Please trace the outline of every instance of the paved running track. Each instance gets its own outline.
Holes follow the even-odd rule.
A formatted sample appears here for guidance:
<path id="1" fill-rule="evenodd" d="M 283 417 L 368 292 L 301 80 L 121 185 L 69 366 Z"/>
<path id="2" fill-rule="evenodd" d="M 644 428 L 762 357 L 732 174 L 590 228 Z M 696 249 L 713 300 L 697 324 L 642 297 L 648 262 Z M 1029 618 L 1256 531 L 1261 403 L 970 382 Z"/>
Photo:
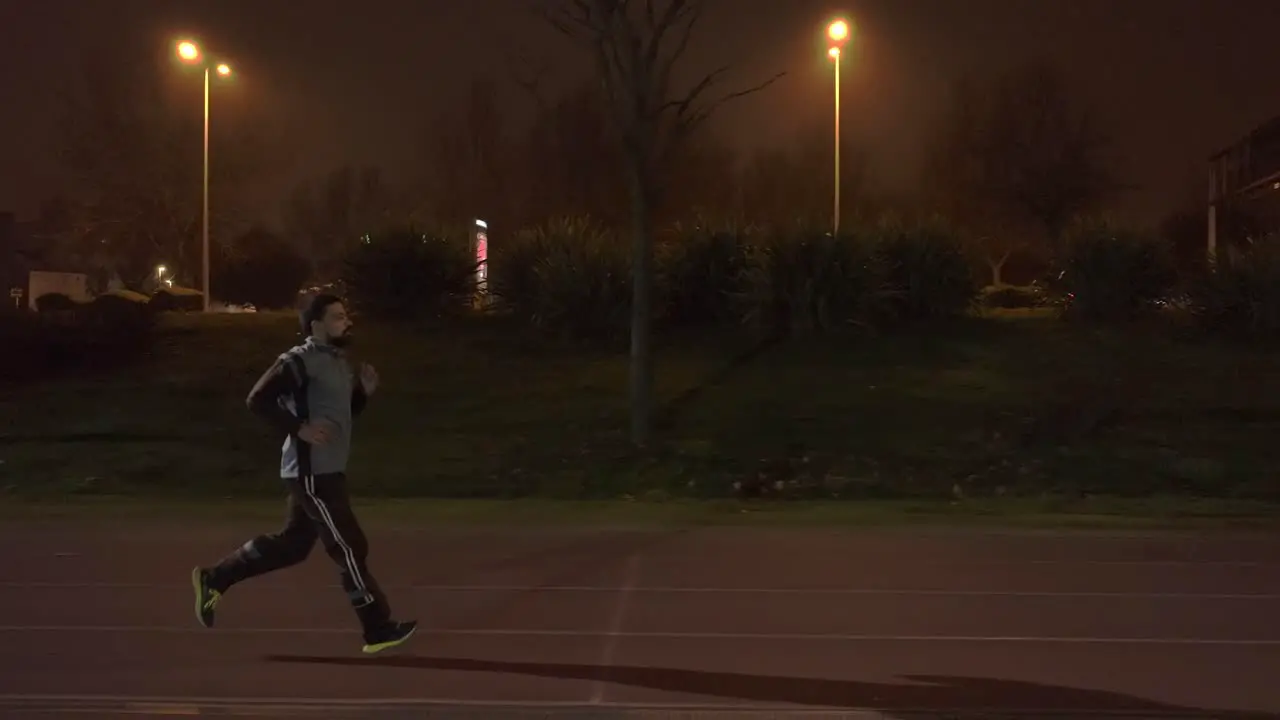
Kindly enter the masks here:
<path id="1" fill-rule="evenodd" d="M 237 523 L 120 520 L 120 525 L 45 519 L 0 524 L 0 717 L 107 717 L 235 715 L 239 717 L 842 717 L 1147 717 L 1280 718 L 1280 535 L 994 532 L 905 529 L 852 531 L 736 529 L 647 530 L 370 528 L 373 569 L 388 591 L 398 615 L 421 619 L 424 627 L 409 645 L 390 657 L 366 658 L 331 561 L 319 550 L 302 566 L 234 588 L 224 599 L 215 630 L 200 629 L 193 619 L 187 572 L 239 545 L 257 528 Z"/>

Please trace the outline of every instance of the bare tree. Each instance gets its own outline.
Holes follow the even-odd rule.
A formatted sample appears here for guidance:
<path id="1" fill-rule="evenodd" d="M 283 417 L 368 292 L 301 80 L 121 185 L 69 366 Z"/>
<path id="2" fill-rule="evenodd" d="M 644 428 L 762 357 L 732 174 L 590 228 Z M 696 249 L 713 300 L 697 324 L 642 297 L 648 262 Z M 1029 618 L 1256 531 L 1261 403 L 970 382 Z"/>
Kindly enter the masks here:
<path id="1" fill-rule="evenodd" d="M 52 128 L 67 208 L 65 228 L 58 239 L 61 253 L 91 269 L 118 275 L 133 284 L 149 276 L 156 263 L 166 263 L 188 283 L 199 276 L 199 236 L 201 205 L 201 120 L 199 103 L 190 102 L 193 92 L 180 99 L 166 93 L 156 58 L 147 54 L 86 53 L 60 94 L 61 110 Z M 265 168 L 268 155 L 261 116 L 255 122 L 217 117 L 211 127 L 211 145 L 216 147 L 210 169 L 214 240 L 227 236 L 244 224 L 245 183 Z"/>
<path id="2" fill-rule="evenodd" d="M 505 195 L 512 203 L 512 225 L 536 225 L 554 217 L 590 217 L 609 226 L 619 221 L 627 193 L 622 188 L 617 135 L 601 85 L 595 78 L 558 91 L 554 86 L 553 63 L 544 55 L 532 52 L 517 40 L 505 43 L 506 78 L 533 106 L 533 120 L 523 132 L 513 136 L 507 153 L 511 160 L 506 172 L 510 178 Z"/>
<path id="3" fill-rule="evenodd" d="M 709 126 L 705 126 L 685 139 L 682 151 L 673 158 L 666 169 L 663 183 L 664 197 L 655 210 L 656 219 L 664 224 L 694 219 L 711 223 L 719 223 L 739 220 L 737 210 L 739 193 L 738 172 L 738 155 L 731 147 L 713 134 Z"/>
<path id="4" fill-rule="evenodd" d="M 749 157 L 738 175 L 743 219 L 749 222 L 776 225 L 803 223 L 822 225 L 830 222 L 833 179 L 830 172 L 831 150 L 829 141 L 822 132 L 807 132 L 790 147 L 758 150 Z M 846 135 L 840 145 L 842 176 L 841 217 L 854 217 L 865 212 L 867 199 L 868 154 L 856 141 Z"/>
<path id="5" fill-rule="evenodd" d="M 514 172 L 524 177 L 519 195 L 521 222 L 540 224 L 551 217 L 588 216 L 611 227 L 626 220 L 627 192 L 616 129 L 609 116 L 598 84 L 590 83 L 574 87 L 546 107 L 522 138 L 517 151 L 521 161 Z"/>
<path id="6" fill-rule="evenodd" d="M 1003 286 L 1003 269 L 1012 255 L 1046 247 L 1048 239 L 1014 222 L 1016 214 L 1010 198 L 1003 195 L 994 183 L 996 155 L 1003 151 L 987 138 L 993 131 L 989 117 L 992 111 L 990 99 L 966 79 L 955 87 L 951 108 L 932 141 L 925 167 L 925 186 L 933 204 L 957 225 L 973 255 L 988 267 L 992 286 Z"/>
<path id="7" fill-rule="evenodd" d="M 707 74 L 682 94 L 673 88 L 673 73 L 687 50 L 706 5 L 702 0 L 543 0 L 541 14 L 553 27 L 591 53 L 619 132 L 629 188 L 633 278 L 630 362 L 631 441 L 641 449 L 650 443 L 653 375 L 651 332 L 653 273 L 653 209 L 658 205 L 661 172 L 687 136 L 727 101 L 757 92 L 783 76 L 781 72 L 763 83 L 742 89 L 716 93 L 730 67 L 724 65 Z"/>
<path id="8" fill-rule="evenodd" d="M 448 224 L 469 223 L 477 216 L 496 222 L 506 221 L 509 200 L 505 189 L 510 163 L 507 125 L 497 83 L 490 78 L 480 77 L 470 83 L 462 102 L 445 104 L 443 109 L 435 115 L 423 149 L 426 173 L 418 180 L 426 187 L 429 204 L 424 213 L 434 221 Z"/>
<path id="9" fill-rule="evenodd" d="M 336 274 L 346 252 L 365 235 L 376 234 L 403 218 L 402 207 L 404 202 L 395 188 L 386 181 L 378 167 L 355 167 L 347 165 L 331 171 L 317 182 L 306 182 L 296 187 L 286 202 L 282 212 L 286 234 L 306 251 L 312 264 L 313 274 L 320 279 L 331 280 Z"/>
<path id="10" fill-rule="evenodd" d="M 551 64 L 544 56 L 538 55 L 517 44 L 504 43 L 504 58 L 508 77 L 516 87 L 524 92 L 533 102 L 540 115 L 548 109 L 545 93 L 545 82 L 551 71 Z"/>
<path id="11" fill-rule="evenodd" d="M 1033 62 L 987 84 L 958 83 L 951 111 L 934 139 L 927 171 L 935 202 L 964 228 L 992 271 L 993 284 L 1000 285 L 1002 268 L 1011 255 L 1021 252 L 1052 253 L 1072 219 L 1109 199 L 1119 188 L 1109 170 L 1104 155 L 1106 139 L 1086 113 L 1074 104 L 1062 76 L 1050 65 Z"/>

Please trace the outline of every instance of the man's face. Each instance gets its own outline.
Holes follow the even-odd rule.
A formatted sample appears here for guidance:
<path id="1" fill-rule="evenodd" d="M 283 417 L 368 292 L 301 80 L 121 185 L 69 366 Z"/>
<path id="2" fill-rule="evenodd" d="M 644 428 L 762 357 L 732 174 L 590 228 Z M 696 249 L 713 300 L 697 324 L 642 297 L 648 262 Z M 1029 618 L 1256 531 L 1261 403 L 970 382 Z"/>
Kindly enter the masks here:
<path id="1" fill-rule="evenodd" d="M 338 347 L 347 346 L 351 340 L 351 329 L 353 325 L 343 303 L 338 302 L 328 305 L 323 316 L 320 321 L 313 323 L 313 331 L 320 339 Z"/>

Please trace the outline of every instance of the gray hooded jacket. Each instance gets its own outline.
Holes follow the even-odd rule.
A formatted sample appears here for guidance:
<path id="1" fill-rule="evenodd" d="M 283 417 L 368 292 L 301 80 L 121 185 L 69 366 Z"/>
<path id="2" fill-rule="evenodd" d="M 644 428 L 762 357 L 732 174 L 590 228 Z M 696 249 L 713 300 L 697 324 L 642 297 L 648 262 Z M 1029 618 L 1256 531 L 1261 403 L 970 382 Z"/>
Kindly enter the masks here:
<path id="1" fill-rule="evenodd" d="M 255 384 L 246 401 L 250 409 L 286 435 L 282 448 L 280 471 L 282 478 L 344 473 L 348 462 L 354 418 L 364 409 L 367 398 L 344 354 L 339 348 L 308 338 L 304 343 L 283 353 Z M 331 425 L 332 434 L 328 442 L 320 446 L 312 446 L 298 438 L 298 430 L 305 422 L 324 421 Z"/>

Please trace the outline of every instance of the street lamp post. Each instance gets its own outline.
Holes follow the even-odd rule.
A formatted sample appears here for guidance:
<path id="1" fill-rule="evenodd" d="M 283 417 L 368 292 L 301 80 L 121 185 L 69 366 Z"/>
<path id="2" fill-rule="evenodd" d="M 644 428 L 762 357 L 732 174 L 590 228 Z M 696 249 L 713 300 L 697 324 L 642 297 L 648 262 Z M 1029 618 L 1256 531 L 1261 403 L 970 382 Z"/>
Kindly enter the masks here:
<path id="1" fill-rule="evenodd" d="M 209 206 L 209 148 L 210 126 L 210 89 L 211 69 L 221 77 L 228 77 L 231 73 L 231 67 L 223 62 L 211 67 L 206 61 L 203 65 L 203 155 L 202 200 L 202 268 L 203 312 L 209 313 L 211 300 L 209 227 L 210 223 Z M 202 54 L 198 46 L 189 40 L 178 43 L 177 52 L 180 59 L 188 63 L 202 62 Z"/>
<path id="2" fill-rule="evenodd" d="M 840 181 L 841 177 L 840 168 L 840 72 L 842 49 L 849 36 L 849 24 L 843 20 L 835 20 L 828 25 L 827 32 L 828 39 L 832 43 L 827 53 L 833 62 L 834 70 L 834 151 L 833 218 L 833 236 L 838 234 L 840 223 Z"/>

